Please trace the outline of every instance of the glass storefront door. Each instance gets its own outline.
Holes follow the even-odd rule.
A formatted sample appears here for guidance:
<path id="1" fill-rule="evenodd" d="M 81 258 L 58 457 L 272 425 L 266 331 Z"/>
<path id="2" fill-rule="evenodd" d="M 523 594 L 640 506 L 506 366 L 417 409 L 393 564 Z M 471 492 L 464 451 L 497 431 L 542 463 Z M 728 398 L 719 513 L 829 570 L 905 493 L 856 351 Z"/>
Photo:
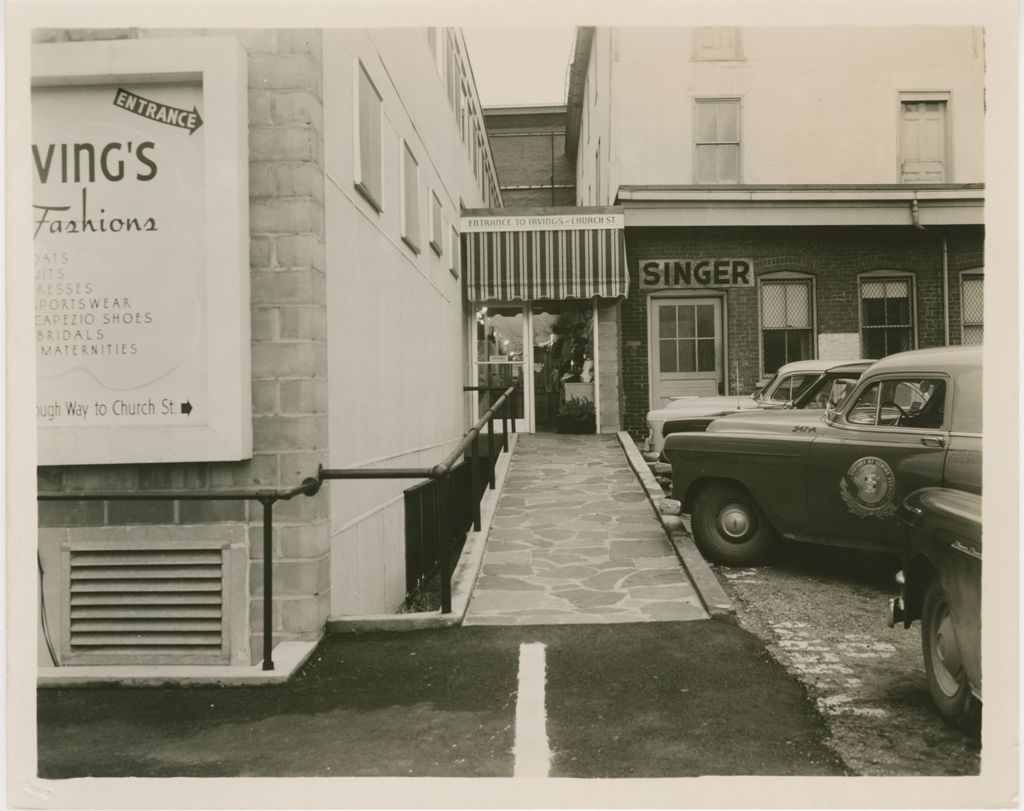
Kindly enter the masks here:
<path id="1" fill-rule="evenodd" d="M 553 432 L 557 430 L 559 414 L 586 410 L 585 402 L 596 407 L 593 302 L 569 300 L 521 304 L 476 306 L 473 380 L 477 386 L 506 386 L 518 383 L 521 389 L 516 404 L 517 422 L 514 430 L 522 432 Z M 476 417 L 484 413 L 497 395 L 481 391 L 478 395 Z"/>
<path id="2" fill-rule="evenodd" d="M 530 322 L 532 339 L 533 401 L 534 432 L 555 432 L 558 427 L 558 416 L 571 410 L 578 414 L 584 403 L 595 404 L 595 385 L 593 319 L 593 304 L 589 301 L 561 301 L 537 302 L 532 305 Z"/>
<path id="3" fill-rule="evenodd" d="M 514 428 L 516 432 L 528 430 L 528 416 L 524 410 L 525 384 L 524 368 L 526 363 L 527 331 L 526 309 L 521 305 L 507 306 L 479 306 L 476 311 L 474 366 L 476 385 L 482 387 L 507 387 L 514 384 L 520 384 L 520 390 L 516 398 L 515 411 L 517 418 Z M 478 391 L 476 418 L 484 414 L 494 400 L 501 395 L 499 391 Z"/>

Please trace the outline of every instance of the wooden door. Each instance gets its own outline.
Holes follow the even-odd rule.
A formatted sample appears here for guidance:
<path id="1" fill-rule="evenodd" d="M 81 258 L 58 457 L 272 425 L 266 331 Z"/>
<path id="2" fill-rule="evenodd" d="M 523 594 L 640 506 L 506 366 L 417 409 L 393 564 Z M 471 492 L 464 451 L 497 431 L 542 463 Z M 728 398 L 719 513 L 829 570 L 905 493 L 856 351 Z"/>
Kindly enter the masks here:
<path id="1" fill-rule="evenodd" d="M 717 298 L 650 298 L 649 305 L 651 406 L 658 409 L 673 397 L 689 395 L 703 396 L 723 394 L 724 370 L 722 330 L 722 301 Z"/>

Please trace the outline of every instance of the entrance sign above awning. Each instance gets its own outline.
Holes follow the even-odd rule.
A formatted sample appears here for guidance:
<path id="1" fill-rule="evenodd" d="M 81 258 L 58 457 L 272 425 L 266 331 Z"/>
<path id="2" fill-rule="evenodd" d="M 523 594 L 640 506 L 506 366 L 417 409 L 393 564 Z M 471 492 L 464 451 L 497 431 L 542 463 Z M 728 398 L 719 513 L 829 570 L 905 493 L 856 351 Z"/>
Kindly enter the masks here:
<path id="1" fill-rule="evenodd" d="M 624 221 L 622 213 L 609 209 L 571 209 L 560 213 L 488 212 L 479 216 L 470 211 L 461 219 L 463 268 L 469 301 L 585 299 L 595 297 L 613 298 L 628 295 L 628 278 L 623 231 Z"/>
<path id="2" fill-rule="evenodd" d="M 492 216 L 467 216 L 462 219 L 462 233 L 509 231 L 561 230 L 583 230 L 613 228 L 621 230 L 624 226 L 624 215 L 620 213 L 597 213 L 532 215 L 528 214 L 515 214 Z"/>

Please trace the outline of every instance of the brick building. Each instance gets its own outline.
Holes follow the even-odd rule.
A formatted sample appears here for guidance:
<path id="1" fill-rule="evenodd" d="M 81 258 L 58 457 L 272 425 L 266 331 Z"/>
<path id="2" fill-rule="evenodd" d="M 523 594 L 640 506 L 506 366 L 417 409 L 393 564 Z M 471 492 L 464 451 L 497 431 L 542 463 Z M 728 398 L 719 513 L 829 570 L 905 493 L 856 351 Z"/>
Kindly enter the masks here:
<path id="1" fill-rule="evenodd" d="M 809 38 L 806 30 L 718 28 L 683 29 L 578 28 L 568 96 L 567 151 L 576 157 L 578 205 L 619 207 L 624 214 L 630 292 L 608 316 L 621 332 L 622 426 L 639 439 L 646 433 L 645 413 L 674 395 L 746 392 L 783 363 L 799 359 L 875 357 L 917 347 L 982 341 L 984 56 L 981 30 L 968 28 L 819 29 Z"/>
<path id="2" fill-rule="evenodd" d="M 49 256 L 65 263 L 59 284 L 114 288 L 136 283 L 107 273 L 123 254 L 149 257 L 132 268 L 141 286 L 124 300 L 145 324 L 123 346 L 149 359 L 125 369 L 140 379 L 109 387 L 135 387 L 137 406 L 115 426 L 73 421 L 60 404 L 40 409 L 38 491 L 45 494 L 182 489 L 201 494 L 229 489 L 291 487 L 325 467 L 426 467 L 443 460 L 468 427 L 473 404 L 464 391 L 468 338 L 458 259 L 460 209 L 502 204 L 465 43 L 458 29 L 38 30 L 33 48 L 33 139 L 37 162 L 35 204 L 73 192 L 112 212 L 129 198 L 145 209 L 173 197 L 174 213 L 154 218 L 154 230 L 181 235 L 159 250 L 150 250 L 137 233 L 132 248 L 82 247 L 81 234 L 36 231 L 37 281 Z M 38 658 L 41 666 L 161 662 L 246 665 L 259 660 L 263 619 L 261 512 L 258 504 L 242 501 L 41 501 L 39 550 L 44 607 Z M 394 612 L 405 598 L 403 481 L 339 482 L 315 498 L 294 498 L 275 507 L 273 640 L 317 640 L 328 618 Z M 191 363 L 195 393 L 166 400 L 164 416 L 151 414 L 147 370 L 166 362 L 170 377 Z M 186 301 L 171 312 L 156 292 L 162 277 L 193 271 L 195 276 L 167 290 L 185 290 Z M 75 367 L 58 369 L 63 393 L 99 384 Z M 140 171 L 129 176 L 112 161 L 135 141 Z M 37 311 L 64 306 L 54 287 L 37 289 Z M 195 315 L 190 331 L 173 332 L 175 312 Z M 195 161 L 194 177 L 168 159 L 172 152 Z M 216 425 L 222 417 L 233 435 L 222 444 Z M 201 356 L 164 359 L 178 346 Z M 168 178 L 158 195 L 141 181 Z M 158 328 L 163 336 L 149 349 L 145 336 Z M 37 355 L 52 333 L 39 331 Z M 75 113 L 96 100 L 96 113 Z"/>
<path id="3" fill-rule="evenodd" d="M 504 203 L 506 207 L 571 206 L 576 203 L 575 166 L 571 155 L 567 153 L 565 136 L 566 110 L 564 105 L 518 106 L 484 108 L 484 116 Z"/>

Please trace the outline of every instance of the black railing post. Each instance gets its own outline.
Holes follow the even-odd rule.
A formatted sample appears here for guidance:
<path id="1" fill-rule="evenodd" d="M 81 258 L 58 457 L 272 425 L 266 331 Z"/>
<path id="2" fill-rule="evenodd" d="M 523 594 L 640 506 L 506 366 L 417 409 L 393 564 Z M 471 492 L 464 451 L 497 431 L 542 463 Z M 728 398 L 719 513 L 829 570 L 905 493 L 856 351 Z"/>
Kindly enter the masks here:
<path id="1" fill-rule="evenodd" d="M 272 658 L 273 638 L 272 618 L 273 582 L 273 509 L 274 498 L 272 494 L 260 493 L 259 500 L 263 507 L 263 658 L 262 671 L 274 671 L 274 666 Z"/>
<path id="2" fill-rule="evenodd" d="M 495 477 L 494 450 L 493 443 L 493 417 L 488 418 L 488 459 L 489 481 L 489 488 L 493 490 L 496 486 Z"/>
<path id="3" fill-rule="evenodd" d="M 473 513 L 473 523 L 474 531 L 481 531 L 481 519 L 480 500 L 478 490 L 478 482 L 479 478 L 478 465 L 478 435 L 474 435 L 470 449 L 471 454 L 470 461 L 470 496 Z"/>
<path id="4" fill-rule="evenodd" d="M 453 542 L 454 528 L 457 524 L 453 519 L 453 497 L 452 475 L 449 470 L 437 483 L 442 499 L 444 518 L 443 533 L 440 539 L 439 552 L 440 583 L 441 589 L 441 614 L 447 614 L 452 612 L 451 589 L 450 550 Z"/>
<path id="5" fill-rule="evenodd" d="M 502 410 L 502 424 L 503 430 L 502 447 L 504 452 L 508 453 L 508 441 L 509 419 L 509 398 L 506 398 Z"/>

